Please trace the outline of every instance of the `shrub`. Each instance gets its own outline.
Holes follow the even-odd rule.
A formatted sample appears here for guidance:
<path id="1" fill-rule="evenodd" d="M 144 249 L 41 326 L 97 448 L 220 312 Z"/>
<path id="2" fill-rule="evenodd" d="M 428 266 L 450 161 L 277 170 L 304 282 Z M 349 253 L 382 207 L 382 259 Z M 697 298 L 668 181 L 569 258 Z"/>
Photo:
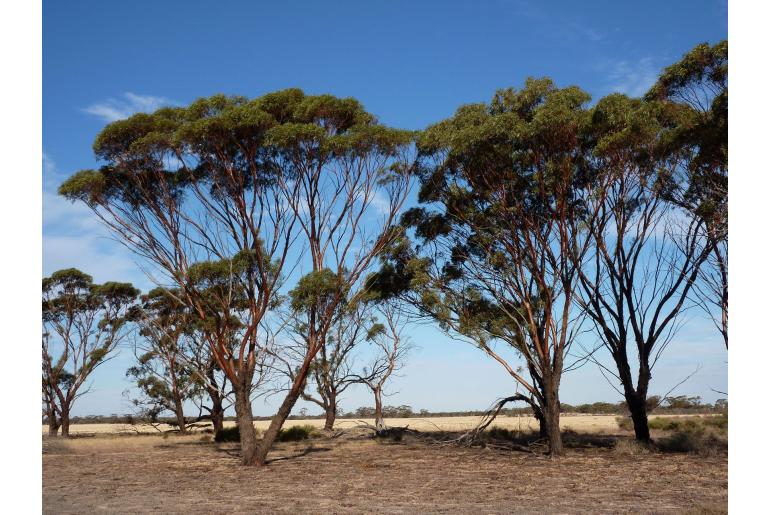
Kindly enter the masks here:
<path id="1" fill-rule="evenodd" d="M 315 433 L 315 428 L 310 425 L 302 425 L 300 426 L 294 426 L 281 430 L 278 435 L 277 440 L 281 442 L 299 441 L 308 439 Z"/>
<path id="2" fill-rule="evenodd" d="M 693 431 L 702 428 L 712 428 L 719 432 L 726 432 L 728 427 L 728 419 L 726 414 L 721 415 L 701 417 L 683 417 L 679 418 L 667 417 L 658 417 L 649 419 L 648 425 L 651 430 L 672 431 Z M 633 430 L 633 424 L 630 418 L 626 417 L 615 417 L 620 429 L 629 430 Z"/>
<path id="3" fill-rule="evenodd" d="M 659 449 L 664 452 L 685 453 L 695 453 L 703 455 L 707 455 L 727 449 L 727 442 L 723 435 L 718 434 L 712 429 L 701 426 L 687 428 L 675 431 L 669 436 L 657 440 L 656 444 Z"/>
<path id="4" fill-rule="evenodd" d="M 631 419 L 627 417 L 616 417 L 616 421 L 618 425 L 619 428 L 623 430 L 632 430 L 633 428 L 633 424 Z"/>
<path id="5" fill-rule="evenodd" d="M 237 425 L 229 427 L 223 428 L 220 432 L 215 435 L 215 442 L 240 442 L 240 434 L 239 429 Z M 255 429 L 255 436 L 259 437 L 259 430 Z"/>

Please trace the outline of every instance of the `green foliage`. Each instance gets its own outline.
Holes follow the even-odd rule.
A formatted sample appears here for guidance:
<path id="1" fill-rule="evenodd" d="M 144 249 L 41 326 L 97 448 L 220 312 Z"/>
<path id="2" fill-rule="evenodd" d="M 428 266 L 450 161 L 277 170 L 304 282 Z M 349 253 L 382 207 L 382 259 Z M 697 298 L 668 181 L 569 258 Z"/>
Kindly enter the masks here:
<path id="1" fill-rule="evenodd" d="M 71 200 L 79 200 L 93 206 L 122 203 L 138 208 L 161 199 L 179 202 L 193 181 L 209 185 L 213 196 L 237 195 L 242 191 L 269 184 L 275 177 L 278 161 L 285 163 L 320 163 L 363 155 L 372 152 L 390 156 L 414 140 L 413 132 L 384 127 L 354 99 L 326 95 L 310 96 L 298 89 L 287 89 L 252 99 L 236 96 L 217 95 L 199 99 L 186 107 L 163 108 L 151 113 L 141 113 L 109 124 L 98 135 L 93 146 L 96 157 L 108 164 L 99 169 L 79 171 L 60 186 L 59 193 Z M 194 155 L 195 168 L 182 166 L 178 169 L 168 169 L 162 156 Z"/>
<path id="2" fill-rule="evenodd" d="M 297 312 L 309 312 L 313 310 L 317 312 L 324 312 L 331 306 L 337 303 L 338 299 L 346 299 L 349 287 L 348 283 L 336 273 L 327 268 L 317 271 L 311 272 L 300 278 L 296 285 L 289 293 L 292 309 Z"/>
<path id="3" fill-rule="evenodd" d="M 281 430 L 276 438 L 280 442 L 300 441 L 309 439 L 317 430 L 311 425 L 302 425 L 300 426 L 293 426 Z"/>
<path id="4" fill-rule="evenodd" d="M 215 435 L 215 442 L 240 442 L 240 433 L 238 425 L 233 425 L 235 426 L 225 427 L 219 432 Z M 258 437 L 260 432 L 259 430 L 255 428 L 255 436 Z"/>

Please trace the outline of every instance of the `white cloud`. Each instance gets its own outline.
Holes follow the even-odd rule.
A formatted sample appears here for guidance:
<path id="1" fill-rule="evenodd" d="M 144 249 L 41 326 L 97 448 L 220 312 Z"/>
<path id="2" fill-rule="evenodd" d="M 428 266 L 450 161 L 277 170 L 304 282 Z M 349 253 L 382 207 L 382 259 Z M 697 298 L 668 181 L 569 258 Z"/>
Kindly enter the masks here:
<path id="1" fill-rule="evenodd" d="M 646 93 L 658 78 L 659 70 L 653 63 L 653 59 L 649 57 L 645 57 L 636 62 L 630 62 L 625 60 L 617 62 L 610 66 L 608 72 L 608 76 L 610 83 L 610 90 L 621 93 L 634 97 L 638 97 Z"/>
<path id="2" fill-rule="evenodd" d="M 151 112 L 163 106 L 172 105 L 176 103 L 164 97 L 145 95 L 141 95 L 129 92 L 125 92 L 122 99 L 109 98 L 105 101 L 96 103 L 86 107 L 83 111 L 99 118 L 106 122 L 111 122 L 129 117 L 131 115 L 138 112 Z"/>
<path id="3" fill-rule="evenodd" d="M 55 163 L 45 151 L 44 151 L 42 155 L 42 160 L 43 172 L 47 174 L 55 173 L 56 169 Z"/>

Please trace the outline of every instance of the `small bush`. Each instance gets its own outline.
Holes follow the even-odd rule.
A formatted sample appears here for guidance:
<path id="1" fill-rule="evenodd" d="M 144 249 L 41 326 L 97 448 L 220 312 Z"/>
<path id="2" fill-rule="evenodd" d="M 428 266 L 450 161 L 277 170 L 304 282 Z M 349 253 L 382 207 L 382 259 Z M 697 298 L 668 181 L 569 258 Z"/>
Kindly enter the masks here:
<path id="1" fill-rule="evenodd" d="M 315 432 L 315 428 L 310 425 L 302 425 L 300 426 L 294 426 L 281 430 L 278 435 L 277 440 L 281 442 L 300 441 L 309 439 Z"/>
<path id="2" fill-rule="evenodd" d="M 664 452 L 681 453 L 695 453 L 703 455 L 709 455 L 727 450 L 728 445 L 724 435 L 720 435 L 712 429 L 708 429 L 703 427 L 675 431 L 670 436 L 657 440 L 656 444 L 659 449 Z"/>
<path id="3" fill-rule="evenodd" d="M 217 434 L 215 436 L 215 442 L 240 442 L 240 434 L 239 429 L 237 425 L 225 428 L 224 428 Z M 258 437 L 260 432 L 255 427 L 255 436 Z"/>
<path id="4" fill-rule="evenodd" d="M 616 421 L 618 425 L 619 428 L 623 430 L 632 430 L 633 428 L 633 423 L 631 419 L 627 417 L 616 417 Z"/>

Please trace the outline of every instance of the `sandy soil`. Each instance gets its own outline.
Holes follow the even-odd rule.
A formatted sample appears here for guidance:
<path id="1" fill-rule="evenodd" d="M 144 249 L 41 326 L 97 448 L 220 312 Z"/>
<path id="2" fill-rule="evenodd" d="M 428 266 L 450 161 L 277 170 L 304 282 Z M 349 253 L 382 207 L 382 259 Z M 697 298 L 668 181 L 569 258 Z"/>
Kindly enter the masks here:
<path id="1" fill-rule="evenodd" d="M 480 417 L 467 416 L 469 417 L 448 417 L 404 418 L 385 420 L 393 425 L 404 426 L 421 431 L 439 430 L 444 431 L 459 431 L 471 429 L 478 424 Z M 618 427 L 615 415 L 562 415 L 560 422 L 561 429 L 568 429 L 580 432 L 599 433 L 612 433 L 617 431 Z M 73 424 L 70 428 L 71 434 L 103 434 L 107 433 L 122 434 L 144 433 L 149 434 L 158 433 L 156 429 L 151 426 L 134 426 L 123 424 Z M 494 425 L 508 429 L 535 430 L 538 426 L 536 420 L 531 417 L 513 417 L 501 416 L 496 418 Z M 284 427 L 308 424 L 321 429 L 325 422 L 321 419 L 309 419 L 307 420 L 287 420 Z M 342 428 L 351 427 L 359 424 L 362 419 L 338 419 L 334 428 Z M 270 421 L 255 421 L 254 426 L 265 431 L 269 425 Z M 42 433 L 47 435 L 48 427 L 43 424 Z M 225 426 L 234 426 L 235 422 L 226 422 Z M 667 417 L 675 417 L 679 415 L 660 415 Z M 374 420 L 364 420 L 372 425 Z M 655 414 L 649 418 L 656 418 Z"/>
<path id="2" fill-rule="evenodd" d="M 727 455 L 703 456 L 657 453 L 629 454 L 606 448 L 572 448 L 560 461 L 518 452 L 436 446 L 419 441 L 379 441 L 368 438 L 316 439 L 308 442 L 279 444 L 271 456 L 273 461 L 264 468 L 240 467 L 237 444 L 216 444 L 204 441 L 208 436 L 193 435 L 186 437 L 132 436 L 83 438 L 66 441 L 43 438 L 43 513 L 142 513 L 152 511 L 166 513 L 212 512 L 217 513 L 356 513 L 376 511 L 382 513 L 526 513 L 727 512 Z"/>

